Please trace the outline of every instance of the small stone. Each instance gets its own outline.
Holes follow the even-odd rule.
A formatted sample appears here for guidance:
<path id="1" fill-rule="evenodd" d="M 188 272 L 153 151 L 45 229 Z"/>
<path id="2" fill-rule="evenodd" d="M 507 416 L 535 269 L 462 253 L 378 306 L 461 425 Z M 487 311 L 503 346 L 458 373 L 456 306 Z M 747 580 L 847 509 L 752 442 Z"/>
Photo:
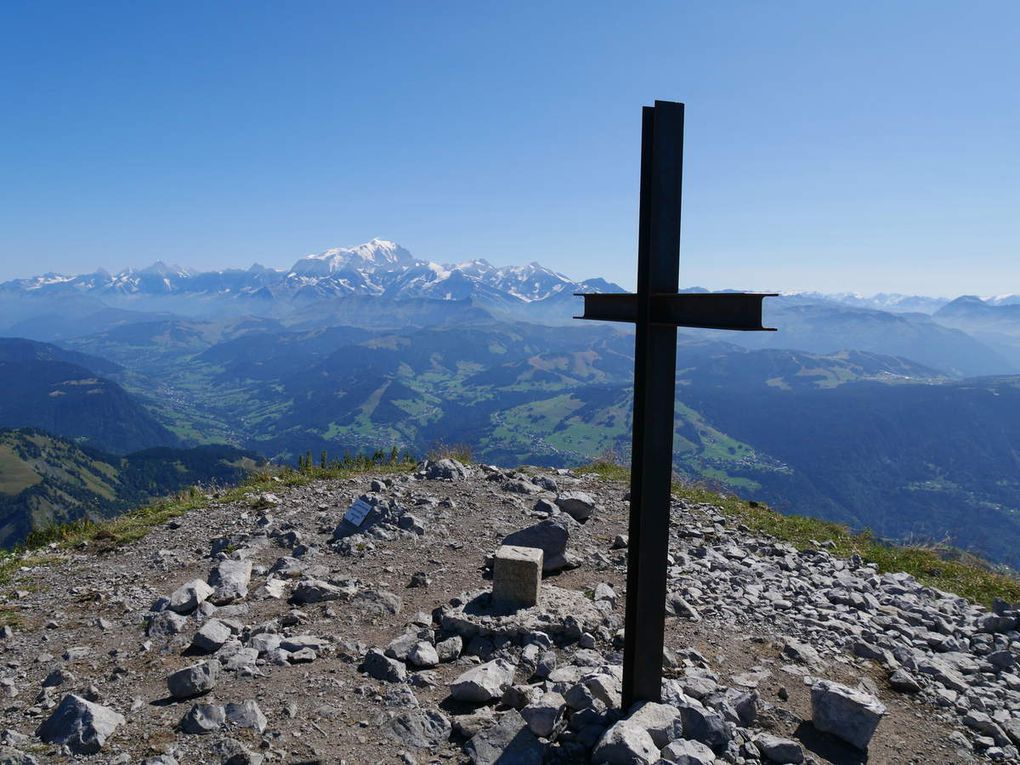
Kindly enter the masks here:
<path id="1" fill-rule="evenodd" d="M 261 754 L 250 750 L 240 742 L 230 738 L 217 742 L 215 748 L 223 758 L 221 765 L 262 765 L 266 758 Z"/>
<path id="2" fill-rule="evenodd" d="M 411 577 L 408 586 L 412 588 L 427 588 L 431 582 L 426 573 L 424 572 L 415 572 Z"/>
<path id="3" fill-rule="evenodd" d="M 290 600 L 295 604 L 310 603 L 316 603 L 337 600 L 350 600 L 357 592 L 356 587 L 342 587 L 323 581 L 312 579 L 303 579 L 296 584 Z"/>
<path id="4" fill-rule="evenodd" d="M 903 669 L 898 669 L 890 675 L 889 680 L 890 685 L 894 690 L 904 693 L 916 693 L 921 690 L 921 686 L 915 678 Z"/>
<path id="5" fill-rule="evenodd" d="M 359 669 L 373 678 L 386 682 L 405 682 L 407 675 L 407 671 L 405 666 L 402 662 L 389 658 L 382 652 L 376 649 L 371 649 L 366 654 L 362 664 Z"/>
<path id="6" fill-rule="evenodd" d="M 420 639 L 418 633 L 414 631 L 408 631 L 391 641 L 385 650 L 385 654 L 389 657 L 401 661 L 406 662 L 410 654 Z"/>
<path id="7" fill-rule="evenodd" d="M 49 673 L 44 679 L 41 686 L 45 688 L 60 686 L 66 682 L 74 682 L 75 676 L 68 671 L 62 668 L 58 668 Z"/>
<path id="8" fill-rule="evenodd" d="M 406 513 L 397 520 L 397 526 L 402 530 L 411 532 L 419 536 L 424 535 L 425 531 L 424 523 L 414 515 L 410 513 Z"/>
<path id="9" fill-rule="evenodd" d="M 224 709 L 226 721 L 230 724 L 239 727 L 252 729 L 261 734 L 265 731 L 268 722 L 255 700 L 247 700 L 239 704 L 235 703 L 228 703 Z"/>
<path id="10" fill-rule="evenodd" d="M 544 498 L 539 498 L 536 502 L 531 511 L 533 515 L 549 517 L 558 513 L 558 509 L 554 503 Z M 503 541 L 505 545 L 507 542 Z"/>
<path id="11" fill-rule="evenodd" d="M 179 726 L 184 733 L 201 735 L 218 731 L 225 722 L 225 710 L 221 705 L 199 703 L 193 705 L 180 721 Z"/>
<path id="12" fill-rule="evenodd" d="M 817 651 L 811 646 L 805 643 L 795 640 L 791 638 L 787 638 L 784 642 L 782 651 L 783 655 L 787 657 L 813 667 L 821 666 L 821 659 Z"/>
<path id="13" fill-rule="evenodd" d="M 435 647 L 430 643 L 426 641 L 418 641 L 411 650 L 408 656 L 408 663 L 417 668 L 429 668 L 437 666 L 440 662 L 439 656 Z"/>
<path id="14" fill-rule="evenodd" d="M 185 699 L 207 692 L 215 687 L 220 672 L 220 663 L 214 660 L 199 663 L 180 670 L 169 675 L 166 680 L 168 689 L 173 697 L 179 699 Z"/>
<path id="15" fill-rule="evenodd" d="M 168 637 L 181 633 L 188 622 L 188 618 L 168 609 L 152 615 L 149 619 L 147 627 L 146 634 L 151 637 L 161 636 Z"/>
<path id="16" fill-rule="evenodd" d="M 34 757 L 16 748 L 5 745 L 0 745 L 0 765 L 39 765 L 39 761 Z"/>
<path id="17" fill-rule="evenodd" d="M 615 607 L 617 599 L 616 593 L 612 586 L 606 583 L 600 583 L 595 586 L 593 593 L 593 598 L 595 602 L 606 601 L 611 607 Z"/>
<path id="18" fill-rule="evenodd" d="M 459 658 L 463 649 L 463 640 L 458 634 L 437 643 L 435 647 L 440 662 L 448 662 Z"/>
<path id="19" fill-rule="evenodd" d="M 168 608 L 179 614 L 187 614 L 192 612 L 212 594 L 214 590 L 203 579 L 196 579 L 186 583 L 180 587 L 170 596 Z"/>

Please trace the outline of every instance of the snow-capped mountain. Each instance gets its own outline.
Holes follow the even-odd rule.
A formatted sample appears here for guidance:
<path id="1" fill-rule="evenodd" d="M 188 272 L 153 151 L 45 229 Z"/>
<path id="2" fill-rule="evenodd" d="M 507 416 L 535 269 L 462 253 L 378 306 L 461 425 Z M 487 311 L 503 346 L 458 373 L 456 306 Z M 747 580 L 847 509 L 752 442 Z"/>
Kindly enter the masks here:
<path id="1" fill-rule="evenodd" d="M 158 262 L 144 269 L 128 269 L 114 275 L 102 270 L 86 275 L 69 276 L 54 274 L 10 281 L 0 285 L 0 294 L 44 296 L 90 296 L 115 305 L 163 303 L 180 303 L 184 298 L 199 299 L 204 305 L 230 300 L 258 303 L 306 303 L 348 296 L 377 296 L 392 299 L 425 299 L 451 301 L 469 301 L 483 307 L 511 312 L 530 306 L 545 310 L 553 305 L 566 316 L 561 300 L 578 292 L 622 291 L 620 287 L 600 279 L 576 281 L 534 262 L 521 266 L 496 267 L 483 259 L 444 265 L 415 258 L 411 252 L 393 241 L 374 239 L 358 246 L 334 248 L 298 259 L 290 269 L 271 269 L 257 264 L 246 270 L 236 269 L 200 272 Z"/>
<path id="2" fill-rule="evenodd" d="M 392 270 L 415 265 L 419 262 L 411 254 L 408 250 L 393 242 L 376 238 L 367 243 L 349 248 L 333 248 L 321 253 L 307 256 L 298 261 L 291 269 L 291 273 L 300 276 L 316 278 L 326 277 L 349 270 L 378 269 Z"/>

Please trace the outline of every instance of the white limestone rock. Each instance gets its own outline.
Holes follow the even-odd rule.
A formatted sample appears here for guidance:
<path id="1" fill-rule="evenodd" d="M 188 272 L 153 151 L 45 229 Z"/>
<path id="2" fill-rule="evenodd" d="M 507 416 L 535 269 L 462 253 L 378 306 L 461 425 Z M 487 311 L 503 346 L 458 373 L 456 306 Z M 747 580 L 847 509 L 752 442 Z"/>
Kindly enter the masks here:
<path id="1" fill-rule="evenodd" d="M 497 659 L 472 668 L 461 674 L 450 686 L 452 698 L 456 700 L 477 703 L 483 703 L 499 700 L 502 696 L 504 691 L 512 684 L 516 666 L 502 659 Z"/>

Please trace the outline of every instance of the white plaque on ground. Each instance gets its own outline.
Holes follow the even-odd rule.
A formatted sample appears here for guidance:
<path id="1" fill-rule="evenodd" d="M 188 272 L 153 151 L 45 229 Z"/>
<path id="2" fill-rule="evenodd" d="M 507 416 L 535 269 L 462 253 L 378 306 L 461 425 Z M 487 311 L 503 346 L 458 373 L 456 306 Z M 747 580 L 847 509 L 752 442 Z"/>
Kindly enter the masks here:
<path id="1" fill-rule="evenodd" d="M 359 498 L 350 507 L 346 512 L 343 519 L 355 526 L 360 526 L 372 508 L 370 504 L 364 500 Z"/>

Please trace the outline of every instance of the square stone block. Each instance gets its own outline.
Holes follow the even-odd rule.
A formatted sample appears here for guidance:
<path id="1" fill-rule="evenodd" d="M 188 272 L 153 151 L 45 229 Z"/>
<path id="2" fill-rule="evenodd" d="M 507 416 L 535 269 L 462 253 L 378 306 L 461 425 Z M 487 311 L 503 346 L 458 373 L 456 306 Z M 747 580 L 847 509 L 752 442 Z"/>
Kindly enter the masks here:
<path id="1" fill-rule="evenodd" d="M 543 550 L 537 548 L 503 545 L 496 550 L 493 569 L 493 599 L 496 605 L 513 610 L 532 607 L 538 603 L 543 565 Z"/>

